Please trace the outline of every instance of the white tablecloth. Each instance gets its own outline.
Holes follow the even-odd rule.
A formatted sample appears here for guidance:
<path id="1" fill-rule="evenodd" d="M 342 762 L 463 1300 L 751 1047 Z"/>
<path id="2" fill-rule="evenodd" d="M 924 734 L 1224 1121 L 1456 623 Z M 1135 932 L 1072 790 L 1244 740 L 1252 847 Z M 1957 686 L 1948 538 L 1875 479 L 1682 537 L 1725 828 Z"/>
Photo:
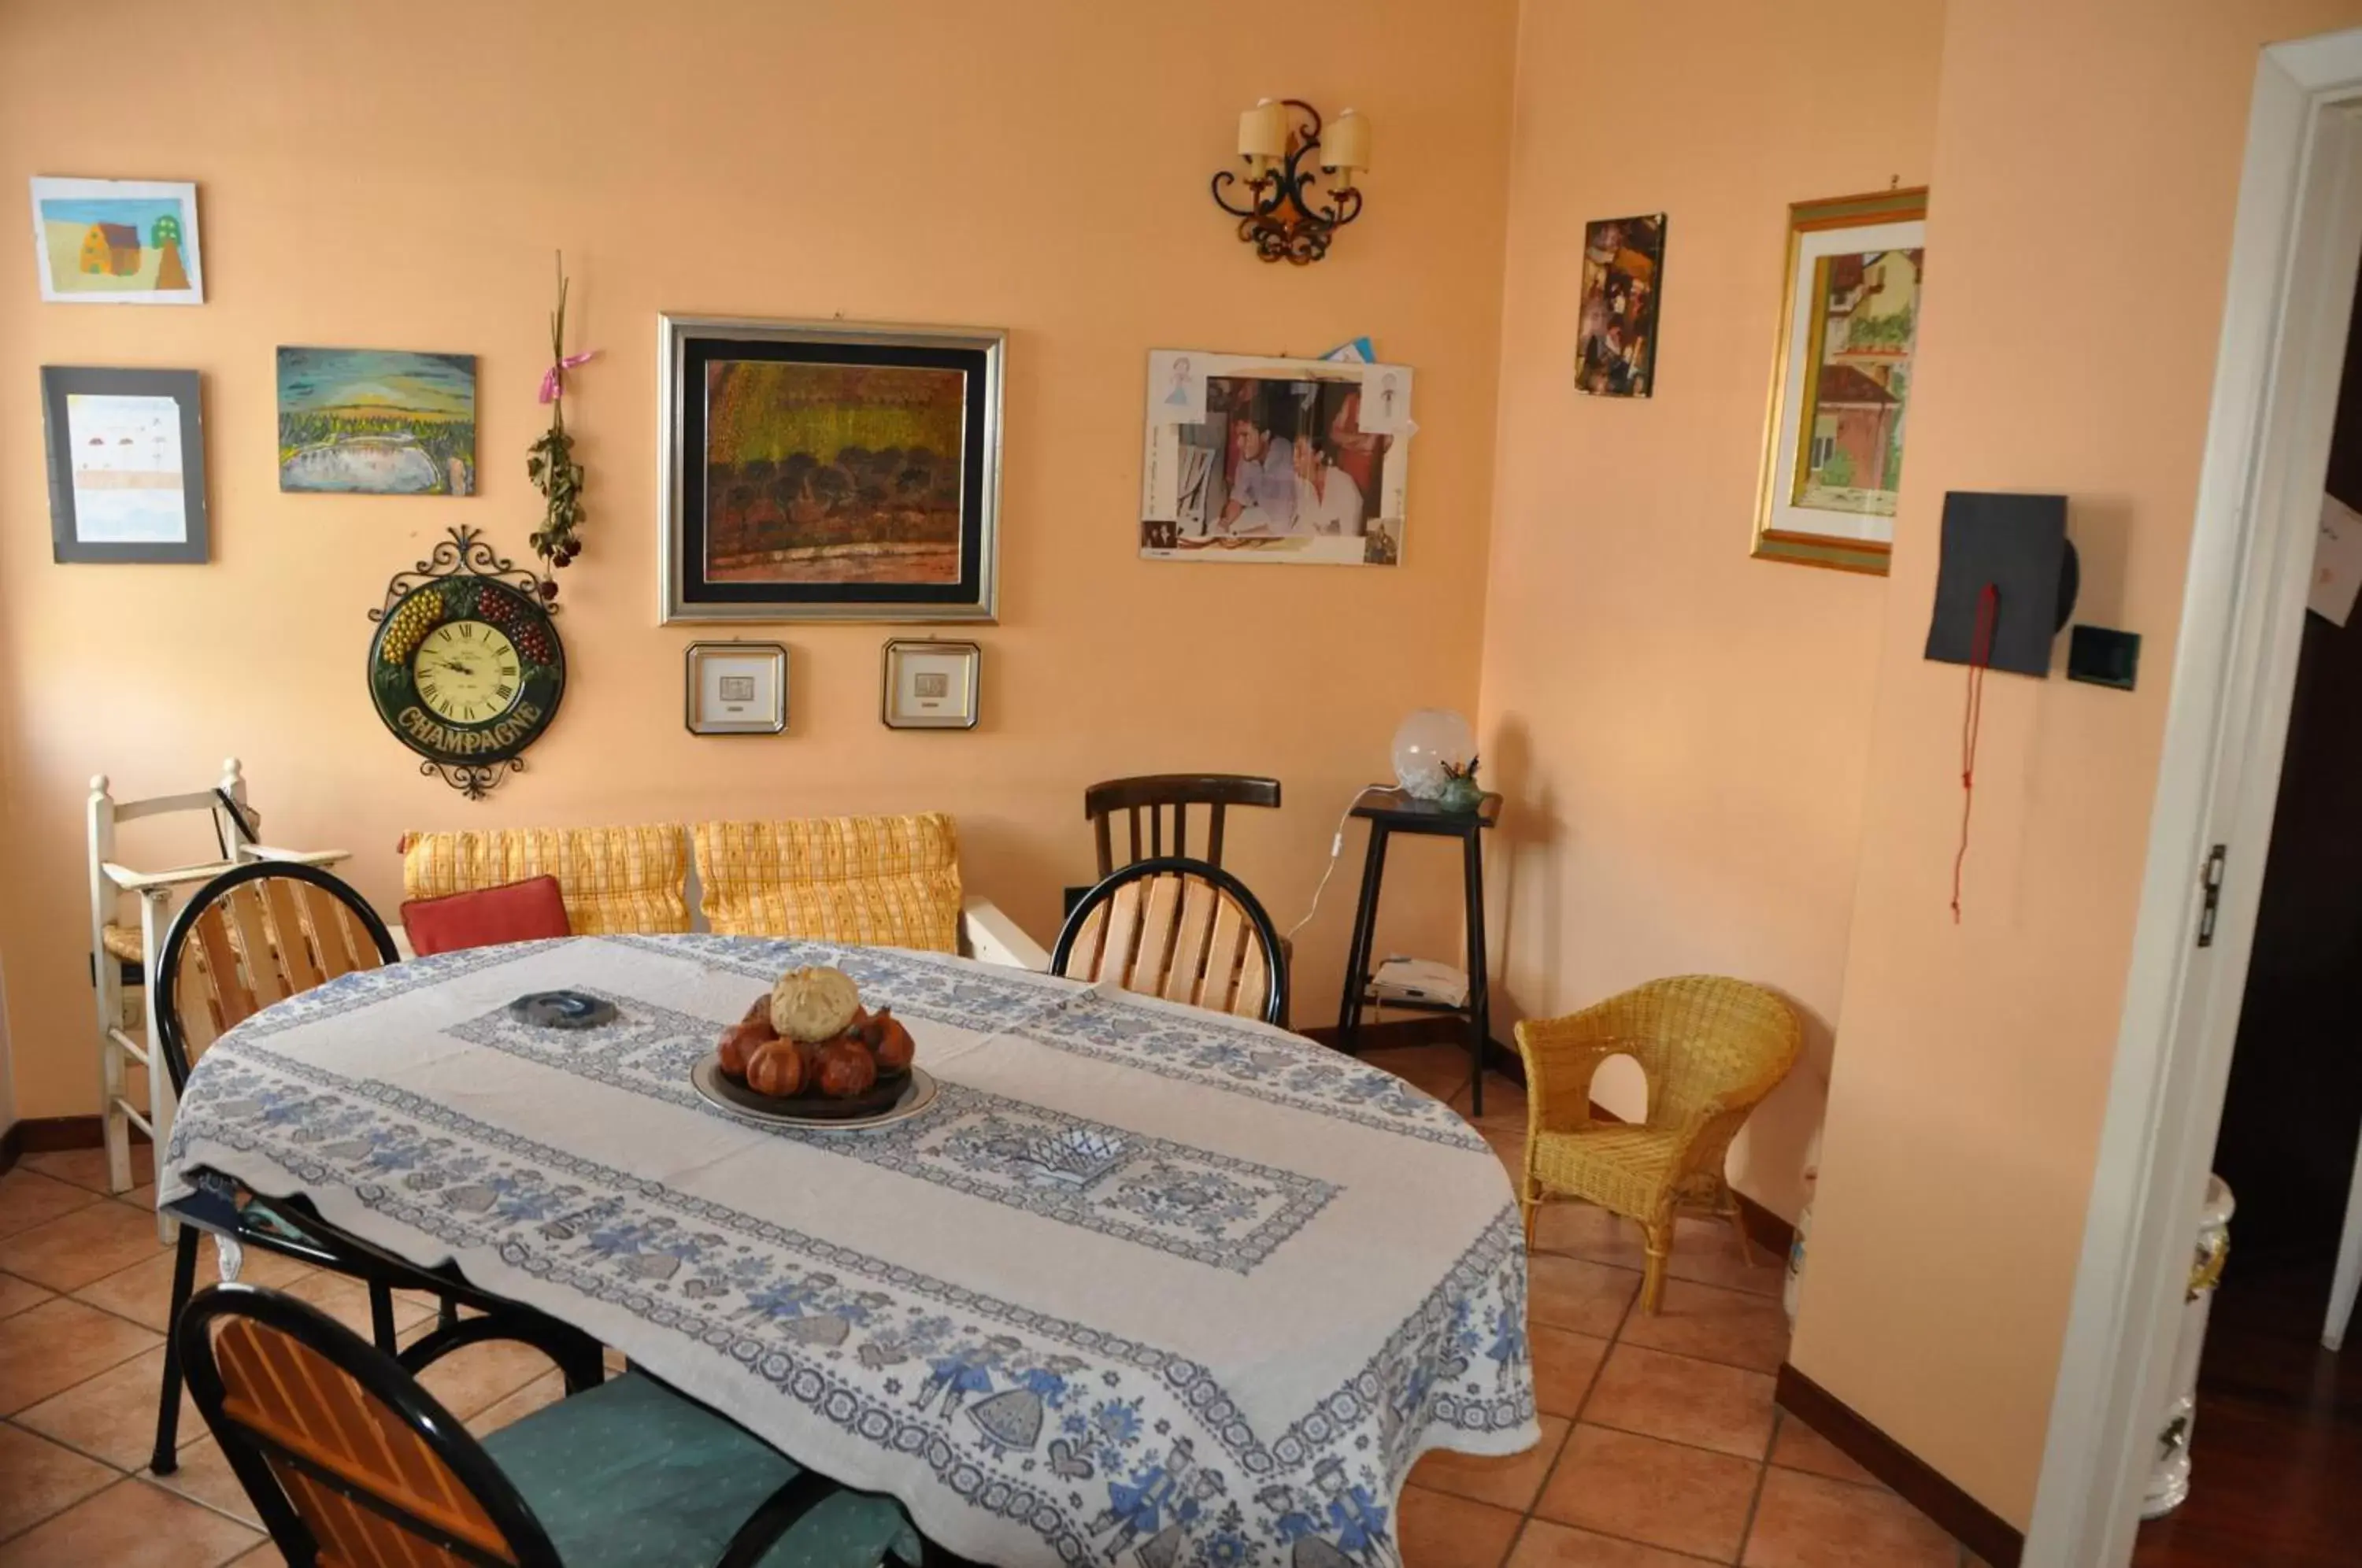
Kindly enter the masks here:
<path id="1" fill-rule="evenodd" d="M 304 1193 L 330 1222 L 426 1266 L 453 1261 L 474 1284 L 578 1325 L 800 1460 L 849 1485 L 894 1493 L 939 1544 L 984 1562 L 1174 1564 L 1392 1562 L 1399 1485 L 1425 1449 L 1508 1453 L 1538 1441 L 1525 1324 L 1526 1265 L 1511 1188 L 1489 1148 L 1448 1109 L 1396 1078 L 1271 1027 L 1037 975 L 926 954 L 682 935 L 571 939 L 465 952 L 348 977 L 268 1010 L 226 1034 L 201 1058 L 177 1116 L 160 1183 L 169 1202 L 207 1168 L 270 1196 Z M 712 1108 L 690 1085 L 689 1069 L 781 970 L 834 962 L 910 1025 L 942 1095 L 922 1115 L 868 1132 L 787 1132 Z M 524 992 L 586 989 L 617 1004 L 615 1022 L 579 1032 L 524 1026 L 504 1006 Z"/>

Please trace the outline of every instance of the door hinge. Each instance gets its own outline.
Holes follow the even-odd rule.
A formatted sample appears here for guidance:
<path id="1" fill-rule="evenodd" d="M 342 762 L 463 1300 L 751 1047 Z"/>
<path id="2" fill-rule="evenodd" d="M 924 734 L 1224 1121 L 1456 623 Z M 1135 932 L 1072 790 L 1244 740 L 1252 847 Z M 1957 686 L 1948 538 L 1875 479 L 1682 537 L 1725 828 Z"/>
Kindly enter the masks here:
<path id="1" fill-rule="evenodd" d="M 2218 844 L 2213 846 L 2204 864 L 2203 874 L 2202 914 L 2195 945 L 2202 949 L 2213 945 L 2218 917 L 2227 849 L 2225 845 Z"/>

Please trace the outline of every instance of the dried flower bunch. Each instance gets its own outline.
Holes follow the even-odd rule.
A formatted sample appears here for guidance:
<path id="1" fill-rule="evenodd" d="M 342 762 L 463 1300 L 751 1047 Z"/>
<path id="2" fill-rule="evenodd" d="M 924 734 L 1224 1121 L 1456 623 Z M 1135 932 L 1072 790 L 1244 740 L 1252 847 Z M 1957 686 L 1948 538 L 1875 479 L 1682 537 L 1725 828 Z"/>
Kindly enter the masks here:
<path id="1" fill-rule="evenodd" d="M 595 349 L 568 358 L 565 353 L 565 319 L 568 286 L 561 254 L 558 259 L 557 304 L 551 316 L 552 363 L 542 381 L 541 401 L 552 408 L 551 425 L 529 450 L 528 476 L 546 500 L 544 523 L 530 537 L 531 546 L 553 571 L 567 566 L 580 553 L 579 528 L 584 514 L 581 500 L 584 469 L 573 458 L 573 438 L 565 426 L 563 372 L 590 359 Z M 554 580 L 545 578 L 540 590 L 546 599 L 555 600 L 557 591 Z"/>

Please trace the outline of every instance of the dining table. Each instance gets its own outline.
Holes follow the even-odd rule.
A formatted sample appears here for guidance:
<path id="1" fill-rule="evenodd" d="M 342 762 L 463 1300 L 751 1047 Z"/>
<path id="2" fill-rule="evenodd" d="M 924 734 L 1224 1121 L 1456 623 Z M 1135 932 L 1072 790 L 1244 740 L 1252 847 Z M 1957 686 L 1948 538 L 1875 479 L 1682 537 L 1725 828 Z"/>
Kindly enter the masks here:
<path id="1" fill-rule="evenodd" d="M 187 1081 L 158 1180 L 163 1204 L 232 1187 L 306 1203 L 328 1224 L 381 1251 L 577 1327 L 812 1470 L 900 1501 L 928 1542 L 976 1562 L 1307 1567 L 1398 1563 L 1401 1485 L 1426 1451 L 1506 1455 L 1540 1441 L 1526 1325 L 1527 1265 L 1515 1193 L 1485 1138 L 1450 1108 L 1396 1076 L 1273 1026 L 1096 984 L 933 953 L 695 933 L 581 936 L 466 950 L 342 976 L 248 1017 L 205 1050 Z M 858 1129 L 782 1125 L 701 1094 L 691 1073 L 784 971 L 833 966 L 910 1029 L 934 1098 L 916 1113 Z M 613 1004 L 595 1027 L 560 1027 L 519 999 L 568 990 Z"/>

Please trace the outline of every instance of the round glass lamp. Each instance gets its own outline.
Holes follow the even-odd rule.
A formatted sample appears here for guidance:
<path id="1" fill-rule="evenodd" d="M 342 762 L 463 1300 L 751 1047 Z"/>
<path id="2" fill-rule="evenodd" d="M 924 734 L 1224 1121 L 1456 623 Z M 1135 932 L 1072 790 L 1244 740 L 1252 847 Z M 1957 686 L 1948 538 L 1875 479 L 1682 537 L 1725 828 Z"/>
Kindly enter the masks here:
<path id="1" fill-rule="evenodd" d="M 1392 742 L 1392 760 L 1397 782 L 1404 790 L 1418 800 L 1434 801 L 1442 794 L 1447 779 L 1444 764 L 1463 769 L 1475 753 L 1475 741 L 1468 722 L 1455 712 L 1431 708 L 1414 711 L 1400 724 Z"/>

